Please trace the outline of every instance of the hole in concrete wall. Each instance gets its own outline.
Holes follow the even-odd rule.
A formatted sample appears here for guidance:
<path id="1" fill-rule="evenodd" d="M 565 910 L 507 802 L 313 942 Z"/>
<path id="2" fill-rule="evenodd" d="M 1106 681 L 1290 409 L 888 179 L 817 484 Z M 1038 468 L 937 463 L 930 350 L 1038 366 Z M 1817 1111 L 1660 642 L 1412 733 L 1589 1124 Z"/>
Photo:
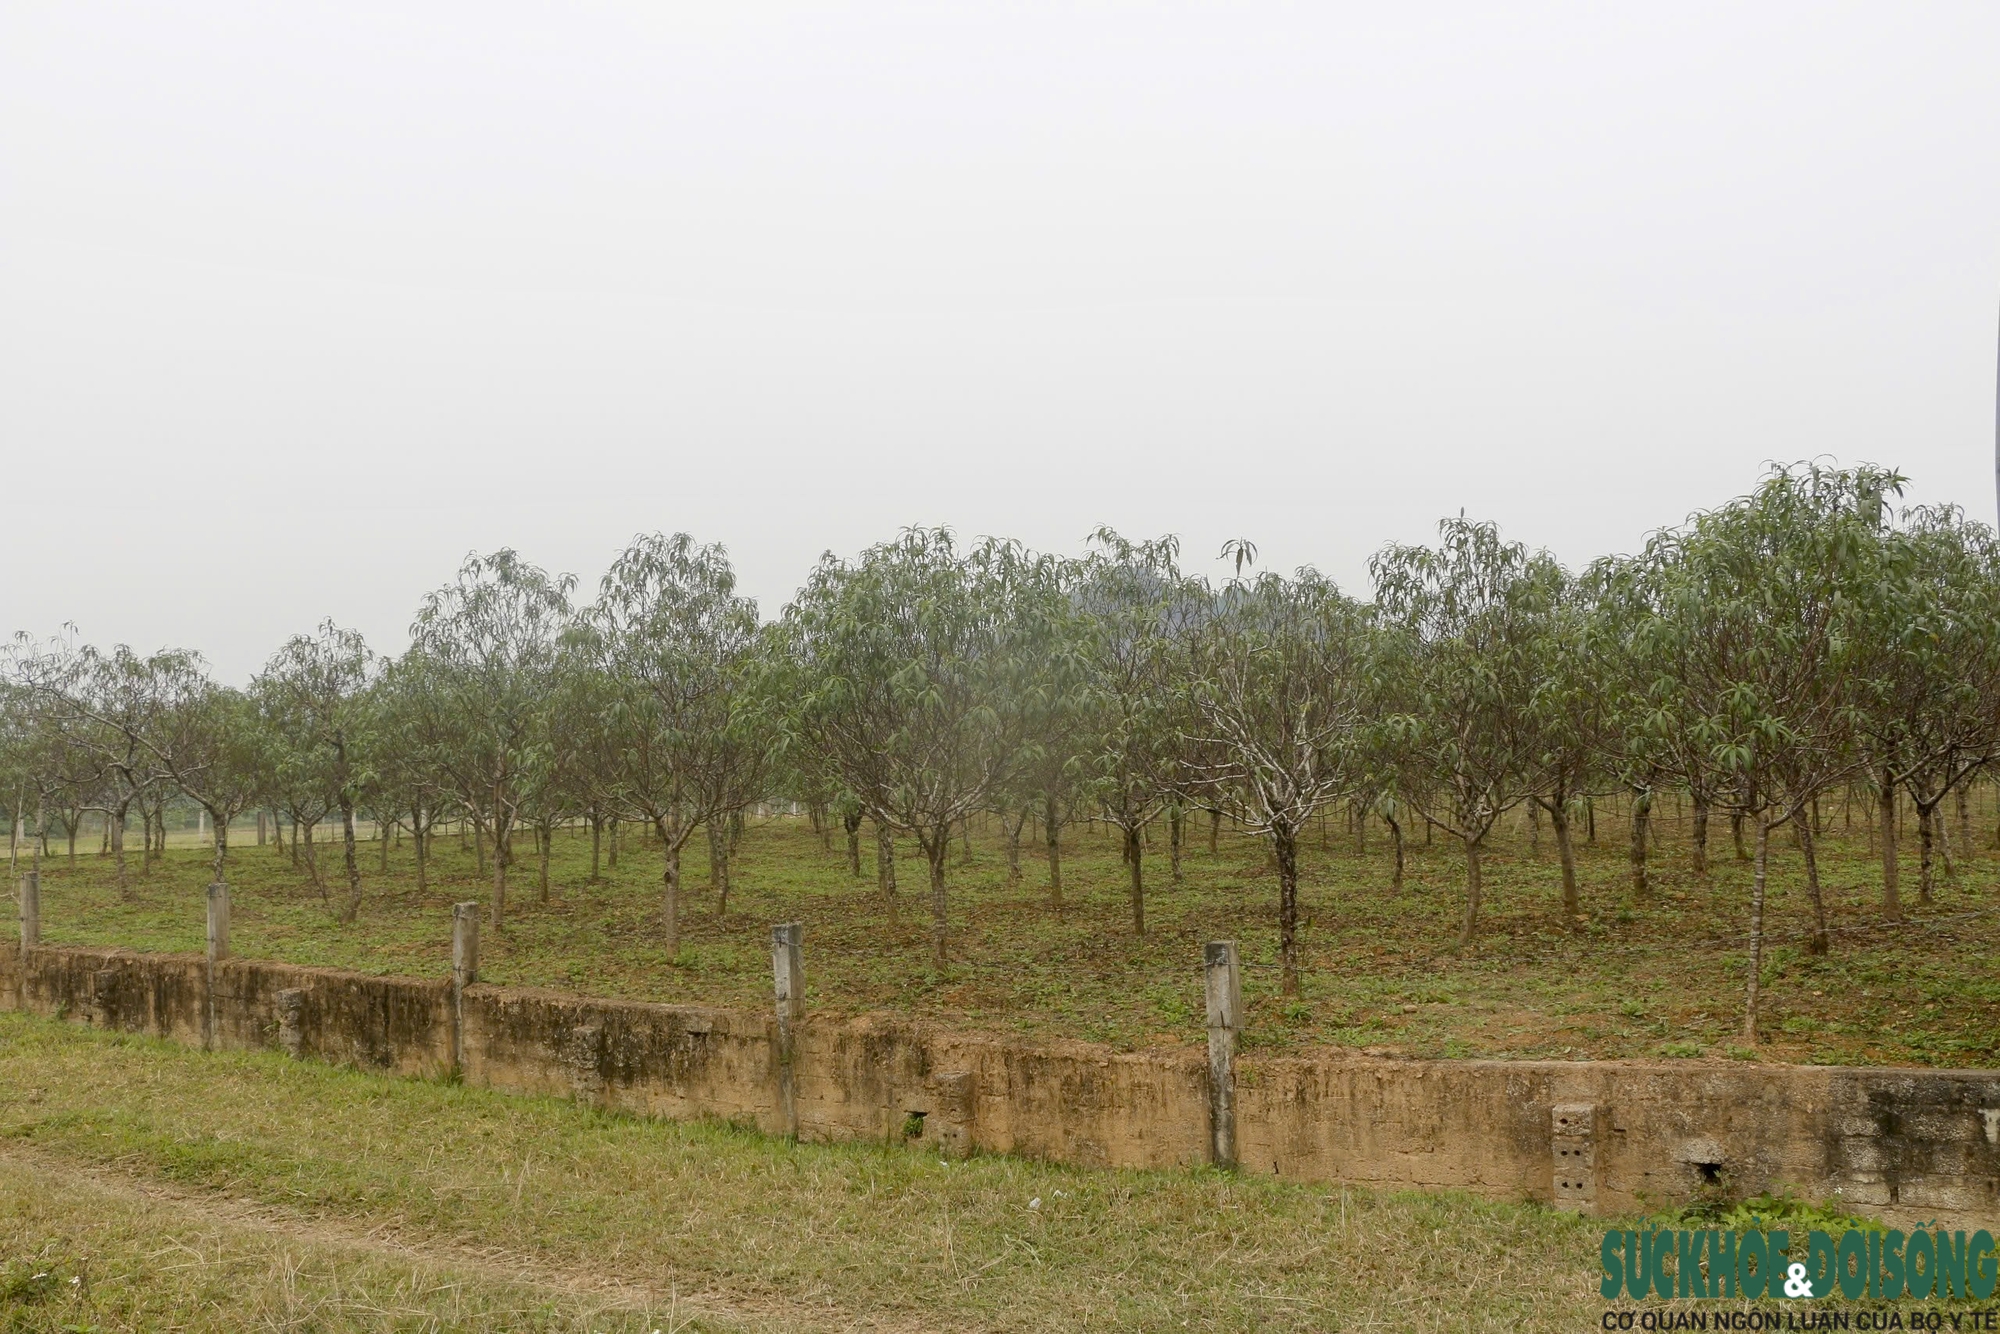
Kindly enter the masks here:
<path id="1" fill-rule="evenodd" d="M 1722 1164 L 1712 1162 L 1700 1162 L 1693 1164 L 1703 1185 L 1708 1186 L 1720 1185 L 1722 1178 Z"/>
<path id="2" fill-rule="evenodd" d="M 922 1111 L 908 1111 L 906 1115 L 902 1129 L 902 1134 L 905 1139 L 916 1139 L 921 1137 L 923 1133 L 926 1113 Z"/>

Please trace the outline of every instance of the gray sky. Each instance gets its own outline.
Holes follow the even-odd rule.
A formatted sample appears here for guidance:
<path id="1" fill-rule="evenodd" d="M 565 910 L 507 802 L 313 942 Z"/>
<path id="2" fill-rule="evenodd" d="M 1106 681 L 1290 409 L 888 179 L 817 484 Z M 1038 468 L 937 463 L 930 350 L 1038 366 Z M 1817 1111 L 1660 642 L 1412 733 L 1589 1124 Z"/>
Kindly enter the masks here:
<path id="1" fill-rule="evenodd" d="M 919 521 L 1071 551 L 1094 525 L 1179 534 L 1199 570 L 1228 536 L 1252 536 L 1273 568 L 1312 563 L 1364 593 L 1367 555 L 1462 508 L 1578 563 L 1746 489 L 1767 459 L 1822 455 L 1900 465 L 1921 498 L 1992 514 L 1996 302 L 2000 277 L 2000 4 L 1241 6 L 304 5 L 112 6 L 0 2 L 0 459 L 5 472 L 0 630 L 77 624 L 91 641 L 194 645 L 239 680 L 285 637 L 330 614 L 394 652 L 423 592 L 447 580 L 466 551 L 506 545 L 593 582 L 633 532 L 681 529 L 728 544 L 747 589 L 774 613 L 824 548 L 847 554 Z"/>

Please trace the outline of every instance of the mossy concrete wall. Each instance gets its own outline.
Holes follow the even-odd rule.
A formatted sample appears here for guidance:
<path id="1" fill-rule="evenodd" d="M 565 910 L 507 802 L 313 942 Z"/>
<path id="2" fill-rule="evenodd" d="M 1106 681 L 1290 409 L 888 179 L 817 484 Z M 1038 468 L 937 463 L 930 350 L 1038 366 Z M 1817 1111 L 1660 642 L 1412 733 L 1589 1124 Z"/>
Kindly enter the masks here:
<path id="1" fill-rule="evenodd" d="M 1326 1056 L 1239 1059 L 1236 1078 L 1240 1170 L 1379 1188 L 1446 1188 L 1612 1213 L 1683 1200 L 1707 1189 L 1740 1197 L 1779 1187 L 1890 1216 L 1992 1221 L 2000 1212 L 2000 1071 L 1802 1067 L 1733 1062 L 1406 1061 Z M 551 1094 L 650 1117 L 723 1117 L 779 1131 L 775 1015 L 589 998 L 476 984 L 456 1000 L 448 983 L 236 960 L 209 967 L 201 957 L 47 947 L 0 950 L 0 1004 L 70 1021 L 227 1049 L 270 1048 L 393 1074 L 440 1078 L 460 1063 L 467 1082 L 506 1091 Z M 1081 1043 L 1032 1044 L 887 1017 L 812 1018 L 797 1028 L 799 1134 L 806 1140 L 911 1139 L 949 1153 L 996 1151 L 1117 1169 L 1202 1163 L 1208 1151 L 1207 1063 L 1199 1051 L 1123 1054 Z"/>

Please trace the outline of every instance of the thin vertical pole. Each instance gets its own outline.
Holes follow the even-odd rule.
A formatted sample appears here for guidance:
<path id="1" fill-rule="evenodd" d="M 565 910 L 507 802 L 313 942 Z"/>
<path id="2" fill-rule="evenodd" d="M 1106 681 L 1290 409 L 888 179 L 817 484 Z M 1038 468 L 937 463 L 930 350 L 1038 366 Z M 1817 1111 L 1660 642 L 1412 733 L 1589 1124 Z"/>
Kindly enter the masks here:
<path id="1" fill-rule="evenodd" d="M 39 872 L 31 871 L 20 877 L 18 902 L 20 919 L 21 941 L 24 949 L 40 946 L 40 921 Z"/>
<path id="2" fill-rule="evenodd" d="M 230 907 L 228 887 L 225 882 L 217 881 L 207 886 L 207 922 L 206 951 L 208 962 L 212 965 L 229 957 Z"/>
<path id="3" fill-rule="evenodd" d="M 24 1012 L 27 1007 L 29 951 L 40 944 L 40 920 L 39 875 L 38 871 L 30 871 L 20 877 L 18 884 L 18 903 L 21 939 L 17 980 L 16 1007 Z"/>
<path id="4" fill-rule="evenodd" d="M 1214 941 L 1205 944 L 1204 959 L 1209 1065 L 1211 1160 L 1218 1168 L 1233 1169 L 1238 1161 L 1234 1092 L 1233 1056 L 1242 1015 L 1240 968 L 1237 946 L 1234 941 Z"/>
<path id="5" fill-rule="evenodd" d="M 207 887 L 206 958 L 205 978 L 207 991 L 204 1008 L 204 1048 L 213 1050 L 219 1041 L 219 1018 L 216 997 L 216 976 L 218 964 L 229 957 L 229 925 L 230 909 L 228 887 L 224 881 L 215 881 Z"/>
<path id="6" fill-rule="evenodd" d="M 804 984 L 802 954 L 802 923 L 775 925 L 771 931 L 777 1025 L 777 1065 L 779 1109 L 784 1134 L 795 1142 L 798 1137 L 799 1127 L 796 1099 L 796 1026 L 804 1014 Z"/>
<path id="7" fill-rule="evenodd" d="M 464 1066 L 464 990 L 477 980 L 479 944 L 479 906 L 476 901 L 455 903 L 453 910 L 451 977 L 452 1023 L 452 1058 L 454 1071 L 462 1073 Z"/>

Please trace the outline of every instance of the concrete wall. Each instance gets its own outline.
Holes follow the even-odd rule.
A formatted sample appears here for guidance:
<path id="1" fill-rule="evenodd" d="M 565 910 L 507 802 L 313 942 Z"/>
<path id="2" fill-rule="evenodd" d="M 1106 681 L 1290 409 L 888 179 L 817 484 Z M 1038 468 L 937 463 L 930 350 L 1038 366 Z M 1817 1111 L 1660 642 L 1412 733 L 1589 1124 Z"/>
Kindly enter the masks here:
<path id="1" fill-rule="evenodd" d="M 1236 1097 L 1242 1170 L 1381 1188 L 1450 1188 L 1610 1213 L 1685 1199 L 1709 1185 L 1738 1197 L 1781 1186 L 1888 1216 L 1990 1224 L 2000 1215 L 2000 1071 L 1828 1068 L 1709 1062 L 1410 1061 L 1325 1057 L 1239 1059 Z M 824 1141 L 908 1137 L 946 1152 L 1000 1151 L 1107 1168 L 1185 1166 L 1207 1159 L 1208 1068 L 1201 1052 L 1122 1054 L 1081 1043 L 1034 1045 L 885 1017 L 807 1019 L 798 1027 L 797 1102 L 801 1138 Z M 0 950 L 0 1004 L 90 1025 L 227 1048 L 268 1047 L 387 1073 L 438 1077 L 452 1069 L 460 1015 L 448 984 L 236 960 L 216 965 L 212 997 L 202 957 L 50 947 Z M 774 1015 L 587 998 L 475 984 L 462 998 L 463 1075 L 472 1085 L 556 1095 L 647 1116 L 728 1118 L 780 1131 Z"/>

